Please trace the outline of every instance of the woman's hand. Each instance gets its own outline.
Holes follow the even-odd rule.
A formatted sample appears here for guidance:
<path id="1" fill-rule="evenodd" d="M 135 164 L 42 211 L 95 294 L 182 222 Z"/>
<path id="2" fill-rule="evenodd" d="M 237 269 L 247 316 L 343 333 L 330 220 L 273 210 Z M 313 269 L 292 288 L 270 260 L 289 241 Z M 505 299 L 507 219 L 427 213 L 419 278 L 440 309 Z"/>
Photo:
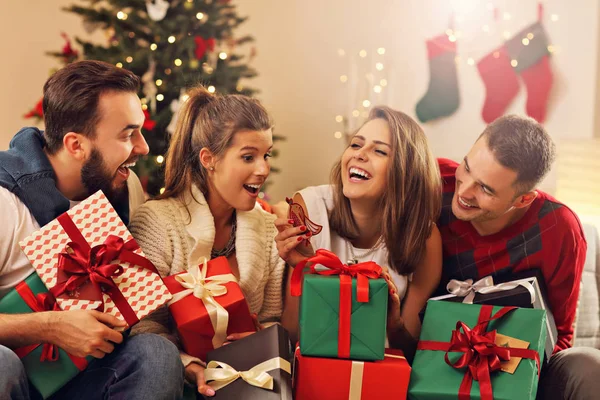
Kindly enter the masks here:
<path id="1" fill-rule="evenodd" d="M 187 380 L 192 383 L 196 384 L 198 392 L 204 396 L 211 397 L 215 395 L 215 391 L 206 383 L 204 375 L 205 367 L 202 366 L 196 363 L 190 363 L 185 369 L 185 375 Z"/>
<path id="2" fill-rule="evenodd" d="M 255 326 L 256 330 L 256 331 L 252 331 L 239 333 L 235 333 L 231 334 L 226 337 L 226 341 L 222 344 L 225 345 L 237 340 L 239 340 L 251 335 L 257 331 L 259 331 L 263 329 L 264 329 L 264 327 L 258 320 L 257 314 L 252 312 L 251 316 Z"/>
<path id="3" fill-rule="evenodd" d="M 293 221 L 283 218 L 279 218 L 275 220 L 275 225 L 279 232 L 275 237 L 275 239 L 279 255 L 290 266 L 295 267 L 298 263 L 307 258 L 315 254 L 311 245 L 305 245 L 305 240 L 310 240 L 312 233 L 307 230 L 306 226 L 293 227 Z"/>
<path id="4" fill-rule="evenodd" d="M 401 316 L 401 304 L 397 288 L 392 279 L 387 267 L 382 267 L 383 271 L 382 276 L 386 281 L 388 285 L 388 302 L 387 325 L 388 337 L 389 334 L 397 331 L 403 328 L 404 324 L 403 320 Z"/>

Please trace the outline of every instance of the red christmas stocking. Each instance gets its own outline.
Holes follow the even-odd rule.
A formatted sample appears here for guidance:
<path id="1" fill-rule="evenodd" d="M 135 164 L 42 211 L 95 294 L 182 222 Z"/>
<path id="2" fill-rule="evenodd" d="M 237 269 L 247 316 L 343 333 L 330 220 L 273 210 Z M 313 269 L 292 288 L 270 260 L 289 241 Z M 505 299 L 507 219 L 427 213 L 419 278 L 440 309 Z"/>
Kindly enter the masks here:
<path id="1" fill-rule="evenodd" d="M 477 65 L 481 77 L 485 86 L 486 92 L 486 96 L 482 112 L 483 119 L 486 123 L 490 123 L 500 116 L 502 116 L 519 91 L 519 84 L 517 76 L 510 62 L 511 61 L 506 48 L 502 46 L 484 57 Z"/>
<path id="2" fill-rule="evenodd" d="M 516 61 L 515 71 L 520 74 L 527 89 L 527 96 L 526 111 L 528 115 L 534 118 L 541 123 L 545 121 L 547 108 L 547 104 L 553 81 L 553 76 L 549 60 L 548 41 L 547 36 L 541 22 L 537 22 L 521 31 L 510 40 L 506 42 L 506 47 L 511 60 Z M 527 46 L 522 42 L 526 38 L 529 40 Z"/>

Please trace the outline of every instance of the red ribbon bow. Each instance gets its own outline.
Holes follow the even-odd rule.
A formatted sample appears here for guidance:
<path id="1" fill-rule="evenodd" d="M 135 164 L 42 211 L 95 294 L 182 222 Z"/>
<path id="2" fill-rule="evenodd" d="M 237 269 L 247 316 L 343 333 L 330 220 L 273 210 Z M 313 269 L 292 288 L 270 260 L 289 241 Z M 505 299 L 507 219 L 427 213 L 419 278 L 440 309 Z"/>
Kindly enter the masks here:
<path id="1" fill-rule="evenodd" d="M 195 52 L 195 56 L 197 60 L 202 60 L 207 50 L 214 51 L 215 45 L 215 39 L 211 38 L 205 39 L 200 36 L 196 36 L 194 39 L 196 45 Z"/>
<path id="2" fill-rule="evenodd" d="M 477 325 L 472 329 L 459 320 L 456 325 L 456 330 L 453 330 L 450 342 L 422 341 L 418 343 L 417 349 L 422 350 L 446 351 L 445 360 L 448 365 L 458 369 L 467 368 L 459 389 L 459 400 L 470 400 L 470 393 L 473 380 L 479 381 L 481 400 L 493 400 L 493 394 L 490 373 L 501 368 L 501 361 L 508 361 L 512 356 L 536 360 L 539 377 L 540 369 L 540 359 L 537 351 L 530 349 L 525 349 L 502 347 L 495 344 L 496 330 L 486 332 L 488 323 L 493 320 L 500 319 L 509 313 L 517 309 L 517 307 L 504 307 L 491 317 L 493 306 L 482 305 Z M 457 361 L 452 363 L 448 356 L 448 352 L 459 352 L 463 353 Z"/>
<path id="3" fill-rule="evenodd" d="M 27 306 L 34 312 L 57 311 L 61 311 L 53 295 L 48 292 L 34 295 L 26 282 L 20 282 L 15 288 Z M 43 346 L 40 361 L 57 361 L 59 357 L 59 349 L 55 344 L 45 343 L 43 344 L 35 344 L 15 349 L 15 353 L 21 358 L 26 356 L 41 345 Z M 87 365 L 87 359 L 69 355 L 71 360 L 79 370 L 83 370 Z"/>
<path id="4" fill-rule="evenodd" d="M 65 231 L 72 241 L 66 247 L 72 251 L 63 252 L 58 255 L 58 271 L 59 277 L 57 285 L 49 290 L 56 298 L 67 292 L 72 292 L 89 282 L 93 285 L 88 297 L 93 301 L 101 301 L 98 311 L 104 311 L 103 291 L 109 295 L 127 322 L 131 326 L 139 321 L 135 313 L 115 283 L 112 278 L 120 276 L 124 272 L 124 268 L 114 261 L 127 262 L 159 274 L 150 261 L 134 252 L 140 246 L 132 239 L 127 242 L 115 235 L 109 235 L 103 244 L 91 247 L 66 212 L 57 218 Z"/>
<path id="5" fill-rule="evenodd" d="M 291 296 L 300 296 L 302 292 L 302 277 L 304 273 L 304 268 L 308 262 L 312 263 L 309 267 L 309 273 L 314 273 L 327 276 L 335 275 L 339 275 L 340 283 L 340 301 L 338 339 L 338 358 L 349 358 L 350 354 L 351 320 L 352 298 L 352 278 L 357 278 L 357 301 L 364 303 L 369 302 L 369 279 L 376 279 L 380 277 L 382 273 L 382 268 L 374 262 L 371 261 L 350 265 L 343 264 L 339 258 L 332 252 L 324 249 L 318 249 L 315 255 L 304 260 L 297 264 L 293 272 L 291 279 Z M 316 270 L 317 263 L 329 269 L 326 270 Z"/>

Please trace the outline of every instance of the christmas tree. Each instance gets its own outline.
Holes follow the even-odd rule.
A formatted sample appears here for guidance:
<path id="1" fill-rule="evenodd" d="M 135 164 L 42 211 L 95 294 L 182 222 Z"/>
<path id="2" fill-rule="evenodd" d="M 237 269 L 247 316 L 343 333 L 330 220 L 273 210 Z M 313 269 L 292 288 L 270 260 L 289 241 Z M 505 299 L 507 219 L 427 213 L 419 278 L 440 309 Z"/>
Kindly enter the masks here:
<path id="1" fill-rule="evenodd" d="M 234 30 L 247 19 L 238 15 L 235 6 L 224 0 L 85 0 L 87 6 L 73 5 L 64 9 L 82 17 L 85 30 L 91 33 L 98 29 L 105 30 L 107 42 L 103 44 L 93 43 L 79 38 L 75 39 L 81 49 L 81 53 L 73 48 L 68 37 L 64 35 L 66 43 L 61 52 L 47 53 L 65 64 L 82 59 L 102 60 L 130 70 L 139 76 L 143 83 L 140 95 L 146 119 L 143 131 L 150 148 L 149 155 L 137 163 L 135 169 L 149 195 L 157 195 L 163 187 L 163 163 L 170 135 L 173 131 L 180 104 L 186 100 L 185 88 L 201 83 L 210 91 L 225 94 L 235 93 L 247 95 L 255 94 L 256 90 L 244 85 L 242 80 L 256 76 L 255 70 L 249 65 L 256 53 L 255 47 L 245 46 L 254 41 L 251 36 L 235 37 Z M 41 102 L 24 117 L 41 117 Z"/>

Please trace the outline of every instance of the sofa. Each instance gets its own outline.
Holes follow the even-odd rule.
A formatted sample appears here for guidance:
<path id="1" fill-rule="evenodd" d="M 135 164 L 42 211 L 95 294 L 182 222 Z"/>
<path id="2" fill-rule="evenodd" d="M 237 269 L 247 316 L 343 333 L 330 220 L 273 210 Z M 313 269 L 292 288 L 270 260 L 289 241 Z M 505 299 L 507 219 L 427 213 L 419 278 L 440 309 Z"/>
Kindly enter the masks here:
<path id="1" fill-rule="evenodd" d="M 582 277 L 580 294 L 575 325 L 575 329 L 574 346 L 583 346 L 600 348 L 600 238 L 597 228 L 593 225 L 583 225 L 588 246 L 586 260 Z"/>

